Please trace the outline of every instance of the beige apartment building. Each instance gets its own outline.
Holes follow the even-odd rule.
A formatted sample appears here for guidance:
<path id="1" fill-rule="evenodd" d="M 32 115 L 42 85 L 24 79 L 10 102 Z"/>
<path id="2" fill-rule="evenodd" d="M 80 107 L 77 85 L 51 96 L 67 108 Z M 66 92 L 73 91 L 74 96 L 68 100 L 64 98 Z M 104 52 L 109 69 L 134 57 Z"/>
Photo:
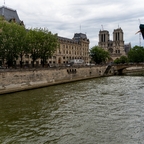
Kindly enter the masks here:
<path id="1" fill-rule="evenodd" d="M 60 65 L 58 66 L 66 65 L 70 60 L 79 59 L 84 60 L 84 63 L 89 63 L 90 60 L 89 55 L 89 38 L 88 40 L 86 34 L 79 33 L 75 33 L 73 38 L 71 39 L 58 36 L 59 45 L 56 50 L 52 57 L 47 60 L 47 64 L 52 65 L 50 66 Z M 25 54 L 23 58 L 24 62 L 24 65 L 31 65 L 32 63 L 32 59 L 31 59 L 29 54 Z M 37 66 L 41 64 L 41 59 L 37 59 L 35 63 Z M 18 64 L 20 63 L 20 59 L 19 58 L 16 62 L 16 64 Z"/>
<path id="2" fill-rule="evenodd" d="M 48 63 L 51 64 L 56 64 L 63 65 L 69 63 L 70 60 L 76 59 L 80 59 L 84 60 L 84 63 L 89 63 L 90 60 L 89 55 L 89 38 L 88 40 L 86 34 L 80 33 L 75 33 L 73 38 L 71 39 L 58 36 L 59 44 L 60 44 L 56 51 L 52 57 L 52 58 L 48 60 Z"/>
<path id="3" fill-rule="evenodd" d="M 84 63 L 88 63 L 90 62 L 89 51 L 89 38 L 88 40 L 86 34 L 80 33 L 75 33 L 73 38 L 71 39 L 58 36 L 59 45 L 56 50 L 52 57 L 47 60 L 47 64 L 51 65 L 52 66 L 57 65 L 61 65 L 59 66 L 65 65 L 71 61 L 69 60 L 79 59 L 84 60 Z M 30 65 L 32 62 L 32 58 L 31 60 L 30 55 L 25 55 L 24 58 L 24 65 Z M 41 59 L 38 59 L 35 63 L 35 65 L 40 65 L 41 63 Z M 20 59 L 18 59 L 17 63 L 19 63 Z"/>

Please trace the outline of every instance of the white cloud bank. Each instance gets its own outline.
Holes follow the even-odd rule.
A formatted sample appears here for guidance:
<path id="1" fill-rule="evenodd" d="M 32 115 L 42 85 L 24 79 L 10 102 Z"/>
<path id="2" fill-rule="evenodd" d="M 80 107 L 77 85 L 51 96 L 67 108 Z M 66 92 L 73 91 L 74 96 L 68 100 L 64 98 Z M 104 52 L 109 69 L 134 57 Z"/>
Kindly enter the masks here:
<path id="1" fill-rule="evenodd" d="M 36 27 L 44 27 L 49 29 L 53 33 L 58 33 L 58 35 L 63 37 L 72 38 L 74 34 L 79 32 L 86 33 L 88 38 L 90 39 L 90 48 L 95 45 L 98 45 L 98 38 L 99 30 L 103 28 L 101 26 L 102 24 L 104 29 L 109 31 L 111 40 L 112 40 L 112 34 L 113 30 L 119 27 L 123 28 L 125 44 L 131 42 L 132 46 L 139 45 L 139 35 L 134 35 L 139 29 L 139 19 L 144 24 L 144 17 L 143 0 L 126 0 L 128 1 L 122 0 L 121 1 L 115 0 L 106 0 L 108 1 L 100 0 L 43 0 L 39 1 L 33 0 L 27 0 L 23 1 L 15 0 L 5 0 L 5 6 L 9 7 L 13 9 L 17 10 L 20 19 L 23 20 L 27 28 Z M 0 6 L 4 5 L 4 1 L 0 1 Z M 141 37 L 142 46 L 144 46 L 144 41 Z"/>

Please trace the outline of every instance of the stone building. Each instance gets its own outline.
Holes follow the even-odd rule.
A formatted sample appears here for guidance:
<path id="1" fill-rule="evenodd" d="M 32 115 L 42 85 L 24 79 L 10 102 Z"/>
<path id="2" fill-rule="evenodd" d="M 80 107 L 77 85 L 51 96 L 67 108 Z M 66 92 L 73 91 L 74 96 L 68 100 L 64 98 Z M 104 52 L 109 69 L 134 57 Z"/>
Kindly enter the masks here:
<path id="1" fill-rule="evenodd" d="M 70 60 L 75 59 L 80 59 L 84 60 L 84 63 L 88 63 L 90 61 L 89 56 L 89 40 L 85 34 L 80 33 L 76 33 L 72 39 L 62 37 L 58 36 L 59 45 L 56 50 L 52 57 L 47 60 L 47 64 L 51 65 L 52 66 L 57 66 L 55 65 L 63 66 L 67 64 Z M 32 63 L 32 59 L 30 58 L 30 54 L 27 54 L 23 56 L 24 61 L 24 65 L 31 65 Z M 41 64 L 41 59 L 37 59 L 35 63 L 37 66 Z M 18 59 L 16 63 L 18 64 L 20 61 L 20 59 Z"/>
<path id="2" fill-rule="evenodd" d="M 117 58 L 118 58 L 123 55 L 126 55 L 125 49 L 124 38 L 123 30 L 120 28 L 116 29 L 114 29 L 113 34 L 113 40 L 110 40 L 110 38 L 109 31 L 105 30 L 100 30 L 99 33 L 99 41 L 98 43 L 99 47 L 103 48 L 104 50 L 109 51 L 110 54 L 112 59 L 115 60 Z"/>
<path id="3" fill-rule="evenodd" d="M 131 43 L 128 43 L 124 45 L 125 51 L 127 55 L 128 53 L 131 49 Z"/>
<path id="4" fill-rule="evenodd" d="M 9 22 L 12 21 L 13 21 L 22 25 L 24 25 L 23 21 L 20 20 L 16 10 L 9 8 L 5 6 L 1 6 L 3 7 L 0 7 L 0 16 L 4 17 L 5 20 Z"/>
<path id="5" fill-rule="evenodd" d="M 69 63 L 70 60 L 75 59 L 80 59 L 84 60 L 85 63 L 88 63 L 90 61 L 89 56 L 89 38 L 88 40 L 86 34 L 80 33 L 75 33 L 73 38 L 71 39 L 58 36 L 59 43 L 60 45 L 57 49 L 52 58 L 48 60 L 48 63 L 51 64 L 63 64 L 61 65 L 68 63 Z"/>

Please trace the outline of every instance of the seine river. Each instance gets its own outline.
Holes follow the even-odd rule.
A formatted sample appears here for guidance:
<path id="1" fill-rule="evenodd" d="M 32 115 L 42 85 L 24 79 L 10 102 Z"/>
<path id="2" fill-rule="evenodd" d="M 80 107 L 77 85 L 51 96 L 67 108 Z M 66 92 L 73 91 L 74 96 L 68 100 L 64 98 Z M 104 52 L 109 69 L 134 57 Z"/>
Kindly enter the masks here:
<path id="1" fill-rule="evenodd" d="M 93 79 L 71 83 L 54 86 L 11 94 L 0 96 L 0 144 L 144 144 L 144 77 L 136 76 L 135 77 L 129 76 L 114 76 L 112 77 L 106 77 Z"/>

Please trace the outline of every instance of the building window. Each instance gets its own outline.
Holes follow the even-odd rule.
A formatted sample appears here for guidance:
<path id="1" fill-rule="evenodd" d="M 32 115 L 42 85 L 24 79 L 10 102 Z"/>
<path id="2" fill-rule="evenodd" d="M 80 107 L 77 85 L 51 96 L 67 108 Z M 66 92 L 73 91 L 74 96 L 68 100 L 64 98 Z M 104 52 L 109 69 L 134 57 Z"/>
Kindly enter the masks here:
<path id="1" fill-rule="evenodd" d="M 25 55 L 25 58 L 29 58 L 29 55 Z"/>
<path id="2" fill-rule="evenodd" d="M 109 52 L 112 53 L 113 53 L 113 49 L 111 48 L 109 48 Z"/>
<path id="3" fill-rule="evenodd" d="M 29 61 L 25 61 L 25 64 L 29 64 Z"/>

